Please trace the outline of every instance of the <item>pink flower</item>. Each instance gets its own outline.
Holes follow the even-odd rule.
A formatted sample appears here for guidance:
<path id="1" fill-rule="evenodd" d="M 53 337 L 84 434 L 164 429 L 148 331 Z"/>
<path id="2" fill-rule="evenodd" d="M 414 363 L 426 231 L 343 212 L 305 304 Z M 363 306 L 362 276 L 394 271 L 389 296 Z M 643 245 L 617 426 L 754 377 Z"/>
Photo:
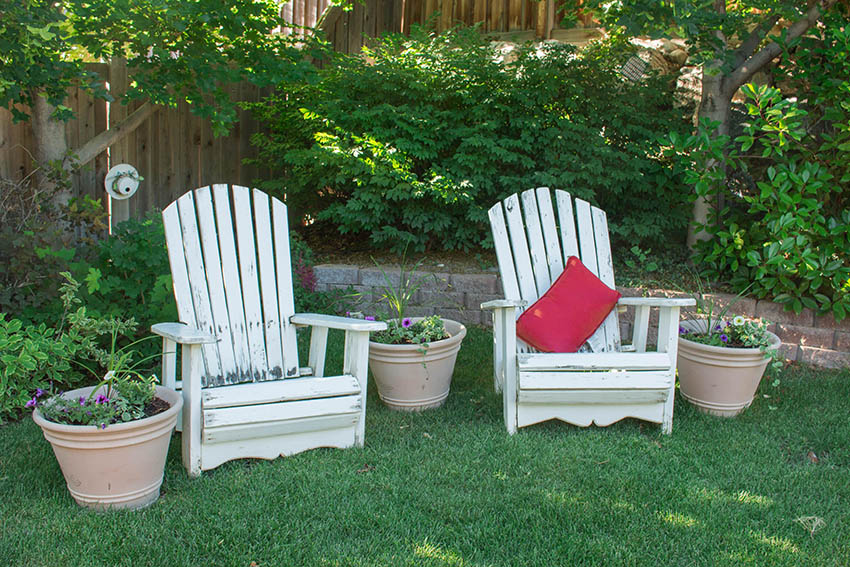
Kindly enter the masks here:
<path id="1" fill-rule="evenodd" d="M 412 321 L 411 318 L 404 318 L 401 324 L 403 328 L 407 328 L 411 326 L 412 325 Z"/>

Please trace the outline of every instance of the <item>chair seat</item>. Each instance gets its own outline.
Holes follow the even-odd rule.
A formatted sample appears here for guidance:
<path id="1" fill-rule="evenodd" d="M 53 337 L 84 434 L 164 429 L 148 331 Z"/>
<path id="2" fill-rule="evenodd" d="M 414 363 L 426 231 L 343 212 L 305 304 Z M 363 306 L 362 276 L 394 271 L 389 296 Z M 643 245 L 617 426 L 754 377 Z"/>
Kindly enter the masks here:
<path id="1" fill-rule="evenodd" d="M 334 377 L 310 377 L 243 384 L 204 389 L 202 393 L 202 405 L 204 409 L 229 408 L 243 406 L 250 406 L 300 400 L 318 399 L 354 395 L 359 395 L 362 389 L 355 376 L 343 375 Z"/>

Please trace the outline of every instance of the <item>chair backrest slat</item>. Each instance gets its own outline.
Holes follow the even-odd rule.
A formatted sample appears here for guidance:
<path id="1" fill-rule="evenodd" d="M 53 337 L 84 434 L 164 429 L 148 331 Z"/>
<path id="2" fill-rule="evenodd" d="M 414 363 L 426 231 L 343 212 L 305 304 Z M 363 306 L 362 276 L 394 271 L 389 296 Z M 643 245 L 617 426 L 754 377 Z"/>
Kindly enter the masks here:
<path id="1" fill-rule="evenodd" d="M 596 254 L 598 270 L 597 274 L 601 281 L 611 288 L 615 287 L 614 273 L 606 213 L 597 207 L 591 207 L 591 214 L 593 222 Z M 604 340 L 604 351 L 615 351 L 620 349 L 620 339 L 619 324 L 617 318 L 616 309 L 609 314 L 592 339 L 598 334 L 598 340 Z"/>
<path id="2" fill-rule="evenodd" d="M 201 244 L 205 266 L 206 281 L 210 300 L 212 314 L 216 333 L 227 337 L 231 336 L 230 319 L 227 308 L 226 297 L 223 278 L 223 265 L 219 249 L 211 192 L 210 187 L 204 187 L 194 191 L 194 197 Z M 234 348 L 232 340 L 222 340 L 217 343 L 220 364 L 222 372 L 221 380 L 222 384 L 226 382 L 228 373 L 233 373 L 236 366 Z"/>
<path id="3" fill-rule="evenodd" d="M 577 225 L 579 256 L 582 262 L 589 270 L 595 274 L 599 274 L 597 263 L 596 249 L 590 203 L 580 199 L 575 199 L 575 212 Z"/>
<path id="4" fill-rule="evenodd" d="M 266 357 L 266 366 L 273 377 L 282 378 L 283 358 L 280 318 L 276 280 L 277 275 L 274 263 L 274 254 L 272 248 L 267 246 L 258 246 L 257 250 L 263 320 L 262 327 L 265 333 Z M 254 199 L 254 217 L 255 231 L 257 243 L 266 242 L 272 242 L 272 230 L 268 196 L 260 191 L 255 191 L 253 195 Z"/>
<path id="5" fill-rule="evenodd" d="M 547 258 L 549 269 L 550 279 L 553 283 L 564 269 L 564 263 L 559 242 L 556 221 L 549 189 L 545 187 L 536 189 L 537 199 L 545 243 L 545 247 L 547 254 Z"/>
<path id="6" fill-rule="evenodd" d="M 521 296 L 514 266 L 509 239 L 502 203 L 500 201 L 490 208 L 488 213 L 494 238 L 494 246 L 501 273 L 501 277 L 504 295 L 506 299 L 517 300 L 521 299 Z"/>
<path id="7" fill-rule="evenodd" d="M 206 333 L 215 334 L 215 327 L 206 279 L 206 269 L 203 258 L 197 222 L 196 209 L 194 205 L 194 195 L 189 193 L 180 198 L 177 202 L 182 232 L 182 242 L 189 280 L 190 293 L 194 312 L 195 323 L 198 329 Z M 218 350 L 218 345 L 214 343 L 205 343 L 202 348 L 205 365 L 209 379 L 216 384 L 220 383 L 223 379 Z"/>
<path id="8" fill-rule="evenodd" d="M 172 285 L 176 301 L 179 321 L 197 329 L 197 323 L 191 293 L 185 253 L 183 248 L 182 231 L 177 202 L 173 202 L 162 212 L 165 236 L 172 276 Z M 205 360 L 203 360 L 204 372 L 207 373 Z"/>
<path id="9" fill-rule="evenodd" d="M 569 256 L 578 256 L 584 265 L 607 285 L 614 288 L 614 277 L 606 215 L 603 211 L 580 199 L 572 200 L 570 194 L 561 190 L 554 191 L 558 217 L 553 210 L 551 196 L 547 187 L 523 192 L 521 199 L 515 194 L 490 209 L 489 214 L 505 297 L 509 299 L 523 299 L 533 304 L 560 274 Z M 619 325 L 615 309 L 588 341 L 591 349 L 596 352 L 618 350 L 620 345 Z M 520 343 L 520 350 L 526 348 Z"/>
<path id="10" fill-rule="evenodd" d="M 530 255 L 538 297 L 544 293 L 551 285 L 552 281 L 549 273 L 547 255 L 541 226 L 540 215 L 537 204 L 537 196 L 533 190 L 522 192 L 521 197 Z"/>
<path id="11" fill-rule="evenodd" d="M 243 306 L 241 286 L 230 200 L 230 190 L 227 185 L 217 184 L 213 186 L 213 198 L 223 278 L 230 329 L 230 341 L 234 349 L 235 367 L 226 369 L 225 383 L 239 383 L 252 375 L 247 334 L 247 325 Z"/>
<path id="12" fill-rule="evenodd" d="M 520 294 L 522 299 L 532 303 L 539 297 L 534 275 L 521 211 L 519 199 L 515 193 L 504 201 L 516 276 L 519 286 Z"/>
<path id="13" fill-rule="evenodd" d="M 561 237 L 564 265 L 570 256 L 579 256 L 578 246 L 572 200 L 570 194 L 561 190 L 555 190 L 558 213 L 559 225 Z"/>
<path id="14" fill-rule="evenodd" d="M 217 185 L 187 193 L 163 211 L 163 215 L 180 321 L 218 337 L 217 343 L 204 345 L 203 356 L 205 366 L 204 387 L 297 376 L 298 362 L 294 328 L 288 321 L 294 312 L 288 230 L 285 205 L 259 191 L 237 186 Z"/>
<path id="15" fill-rule="evenodd" d="M 262 308 L 260 298 L 253 218 L 249 190 L 245 187 L 233 186 L 232 190 L 234 219 L 242 294 L 242 298 L 245 314 L 251 366 L 255 380 L 261 381 L 267 379 L 267 371 L 265 347 L 265 338 L 262 326 Z"/>
<path id="16" fill-rule="evenodd" d="M 297 353 L 297 347 L 295 327 L 290 322 L 290 317 L 295 314 L 289 238 L 288 216 L 286 208 L 282 202 L 276 199 L 272 199 L 273 232 L 277 279 L 279 319 L 282 329 L 283 369 L 286 377 L 298 377 L 298 371 L 297 357 L 287 356 L 288 353 Z M 287 360 L 294 360 L 294 364 L 287 364 Z M 255 189 L 255 194 L 260 192 Z"/>

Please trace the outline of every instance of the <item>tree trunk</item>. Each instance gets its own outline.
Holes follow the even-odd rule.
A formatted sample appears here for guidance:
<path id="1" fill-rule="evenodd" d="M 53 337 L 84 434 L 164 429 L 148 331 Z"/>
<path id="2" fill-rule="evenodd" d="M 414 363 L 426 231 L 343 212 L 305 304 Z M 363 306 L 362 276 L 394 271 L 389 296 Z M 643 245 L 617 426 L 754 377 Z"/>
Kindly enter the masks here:
<path id="1" fill-rule="evenodd" d="M 54 176 L 50 174 L 51 170 L 69 170 L 70 166 L 65 158 L 68 148 L 65 136 L 65 122 L 56 119 L 53 115 L 55 108 L 44 96 L 34 96 L 35 103 L 31 111 L 31 125 L 34 135 L 35 149 L 35 156 L 39 169 L 37 181 L 43 187 L 55 192 L 52 199 L 54 205 L 66 205 L 72 197 L 72 192 L 70 186 L 58 186 Z"/>
<path id="2" fill-rule="evenodd" d="M 705 119 L 720 123 L 714 133 L 714 137 L 728 134 L 731 103 L 731 96 L 724 88 L 724 81 L 725 77 L 722 73 L 710 74 L 706 73 L 707 65 L 703 72 L 702 95 L 697 117 L 700 123 Z M 712 202 L 698 195 L 693 205 L 692 216 L 692 222 L 688 227 L 687 244 L 688 248 L 692 250 L 698 241 L 710 240 L 711 236 L 703 230 L 698 230 L 696 224 L 705 225 L 708 221 L 710 209 L 717 206 L 717 202 Z M 714 165 L 709 162 L 708 167 Z"/>

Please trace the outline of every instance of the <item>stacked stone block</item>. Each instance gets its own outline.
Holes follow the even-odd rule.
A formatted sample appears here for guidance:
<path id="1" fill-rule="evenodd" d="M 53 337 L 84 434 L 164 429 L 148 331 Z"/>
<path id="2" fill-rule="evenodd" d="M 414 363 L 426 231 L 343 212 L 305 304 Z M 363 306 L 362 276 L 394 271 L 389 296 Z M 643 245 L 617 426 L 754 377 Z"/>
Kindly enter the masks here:
<path id="1" fill-rule="evenodd" d="M 799 314 L 785 310 L 783 305 L 751 298 L 737 298 L 730 294 L 706 295 L 721 308 L 735 302 L 728 312 L 745 316 L 762 318 L 771 322 L 770 330 L 778 335 L 782 341 L 781 353 L 789 360 L 796 360 L 823 367 L 850 367 L 850 319 L 837 323 L 832 316 L 818 316 L 811 310 L 805 309 Z M 502 297 L 501 281 L 497 273 L 418 272 L 413 275 L 415 282 L 421 278 L 422 285 L 411 302 L 408 313 L 412 316 L 427 316 L 435 313 L 468 325 L 492 326 L 491 314 L 480 309 L 480 303 Z M 359 297 L 357 308 L 366 314 L 374 313 L 381 308 L 381 296 L 386 283 L 383 272 L 375 267 L 361 268 L 354 265 L 325 264 L 314 267 L 317 280 L 317 290 L 352 289 Z M 617 287 L 624 296 L 685 296 L 688 294 L 659 290 Z M 629 342 L 632 332 L 633 312 L 628 310 L 620 314 L 620 327 L 624 342 Z M 653 313 L 650 319 L 649 343 L 655 342 L 657 335 L 657 313 Z M 393 285 L 399 285 L 400 269 L 389 269 L 384 271 Z M 688 317 L 689 309 L 683 311 L 683 319 Z"/>

